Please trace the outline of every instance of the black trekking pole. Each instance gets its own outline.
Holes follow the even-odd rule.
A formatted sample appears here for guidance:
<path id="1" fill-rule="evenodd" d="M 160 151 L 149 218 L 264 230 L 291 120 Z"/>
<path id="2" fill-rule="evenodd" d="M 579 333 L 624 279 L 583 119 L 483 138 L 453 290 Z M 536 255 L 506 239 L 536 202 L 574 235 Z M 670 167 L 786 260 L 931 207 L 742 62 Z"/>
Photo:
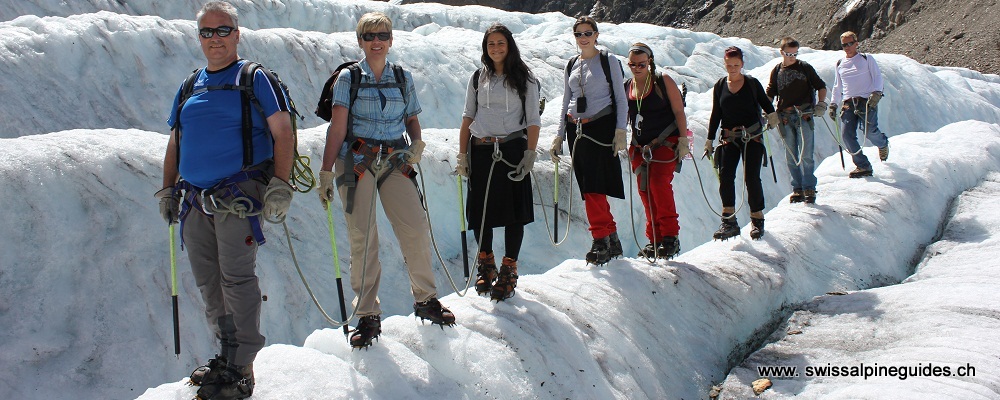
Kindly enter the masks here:
<path id="1" fill-rule="evenodd" d="M 766 154 L 767 158 L 764 161 L 765 164 L 768 164 L 768 160 L 769 160 L 771 170 L 774 182 L 777 183 L 776 173 L 774 167 L 773 158 L 769 149 L 769 141 L 766 133 L 767 131 L 765 128 L 764 135 L 764 142 Z"/>
<path id="2" fill-rule="evenodd" d="M 467 240 L 467 230 L 465 218 L 464 201 L 462 191 L 462 176 L 456 174 L 458 201 L 460 216 L 460 226 L 461 230 L 460 232 L 463 258 L 464 274 L 464 278 L 469 278 L 470 274 L 468 249 Z"/>
<path id="3" fill-rule="evenodd" d="M 328 204 L 327 209 L 329 231 L 335 267 L 335 273 L 336 283 L 340 304 L 341 318 L 344 322 L 343 329 L 345 336 L 349 334 L 349 330 L 344 293 L 342 282 L 341 271 L 339 260 L 338 249 L 336 242 L 332 209 Z"/>
<path id="4" fill-rule="evenodd" d="M 174 230 L 175 230 L 173 225 L 169 225 L 169 249 L 171 273 L 171 287 L 173 315 L 173 327 L 175 354 L 179 360 L 180 351 L 179 315 L 177 283 L 176 260 Z"/>

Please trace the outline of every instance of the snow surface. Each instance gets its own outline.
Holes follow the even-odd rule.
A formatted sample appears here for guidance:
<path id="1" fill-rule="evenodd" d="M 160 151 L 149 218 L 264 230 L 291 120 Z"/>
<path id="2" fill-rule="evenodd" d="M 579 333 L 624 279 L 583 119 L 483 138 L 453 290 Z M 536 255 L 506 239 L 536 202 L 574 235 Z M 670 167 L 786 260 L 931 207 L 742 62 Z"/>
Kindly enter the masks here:
<path id="1" fill-rule="evenodd" d="M 518 296 L 502 304 L 450 295 L 442 300 L 458 314 L 458 327 L 442 331 L 409 318 L 411 299 L 402 260 L 389 229 L 382 229 L 384 277 L 380 295 L 386 315 L 382 340 L 366 352 L 350 351 L 339 330 L 326 329 L 293 269 L 281 226 L 267 225 L 258 269 L 265 295 L 262 329 L 269 343 L 256 362 L 257 398 L 457 398 L 701 398 L 768 335 L 795 306 L 831 290 L 856 290 L 896 283 L 908 276 L 924 245 L 931 242 L 951 199 L 997 168 L 1000 77 L 962 69 L 925 66 L 902 56 L 878 54 L 888 93 L 880 105 L 880 126 L 892 136 L 892 155 L 869 180 L 848 180 L 835 155 L 837 146 L 823 123 L 817 133 L 820 191 L 816 207 L 776 206 L 790 190 L 781 155 L 774 154 L 778 183 L 765 182 L 768 236 L 758 243 L 744 238 L 694 247 L 709 240 L 719 221 L 704 201 L 693 163 L 674 178 L 685 254 L 668 264 L 622 259 L 602 268 L 588 268 L 580 259 L 591 244 L 578 194 L 562 186 L 560 207 L 565 210 L 574 196 L 569 240 L 560 247 L 549 246 L 542 212 L 551 213 L 553 165 L 544 154 L 536 165 L 536 222 L 527 226 Z M 7 100 L 0 110 L 0 223 L 12 233 L 0 238 L 0 393 L 41 398 L 130 398 L 150 389 L 145 398 L 190 398 L 194 391 L 176 381 L 215 353 L 185 254 L 178 253 L 183 354 L 178 361 L 172 356 L 167 235 L 151 194 L 159 189 L 169 103 L 187 72 L 204 65 L 191 19 L 200 1 L 42 1 L 0 3 L 0 95 Z M 561 103 L 562 67 L 575 50 L 568 31 L 573 19 L 559 14 L 524 15 L 485 8 L 423 4 L 399 6 L 378 2 L 292 0 L 236 3 L 241 10 L 241 55 L 272 67 L 290 87 L 302 113 L 311 115 L 321 85 L 333 67 L 360 54 L 353 31 L 357 15 L 379 9 L 393 16 L 397 31 L 390 57 L 412 71 L 424 112 L 420 115 L 428 147 L 422 165 L 435 235 L 448 270 L 460 281 L 462 268 L 453 164 L 465 84 L 478 63 L 483 29 L 497 19 L 511 27 L 550 104 Z M 720 55 L 725 46 L 740 45 L 746 52 L 748 73 L 764 80 L 777 60 L 777 49 L 752 46 L 748 40 L 640 24 L 602 24 L 601 43 L 620 55 L 637 39 L 657 50 L 657 62 L 690 88 L 687 113 L 697 143 L 704 143 L 712 84 L 725 73 Z M 298 259 L 327 310 L 338 308 L 325 215 L 312 193 L 295 197 L 288 221 Z M 611 202 L 628 256 L 638 250 L 628 231 L 632 214 L 641 233 L 641 203 Z M 299 135 L 301 152 L 318 163 L 326 126 L 308 116 Z M 829 84 L 839 52 L 802 50 L 802 55 Z M 347 281 L 349 254 L 342 216 L 335 215 L 340 261 Z M 705 162 L 698 163 L 711 208 L 719 209 L 716 183 Z M 559 110 L 551 105 L 543 116 L 542 148 L 552 140 Z M 442 296 L 453 292 L 437 264 L 438 287 Z M 772 134 L 769 147 L 779 153 L 782 142 Z M 560 183 L 572 182 L 563 164 Z"/>
<path id="2" fill-rule="evenodd" d="M 914 274 L 899 285 L 819 297 L 801 306 L 776 333 L 776 341 L 756 352 L 732 371 L 724 384 L 721 399 L 740 399 L 753 397 L 749 384 L 760 377 L 757 366 L 798 365 L 799 378 L 773 378 L 774 385 L 759 398 L 766 399 L 789 398 L 857 399 L 878 397 L 872 393 L 892 393 L 894 398 L 947 399 L 993 399 L 1000 395 L 1000 358 L 996 343 L 997 333 L 1000 329 L 1000 298 L 997 293 L 1000 271 L 995 265 L 1000 253 L 1000 209 L 996 200 L 1000 193 L 1000 174 L 991 173 L 978 185 L 959 196 L 940 238 L 925 249 Z M 919 368 L 925 376 L 805 377 L 804 366 L 831 367 L 883 366 Z M 948 367 L 951 376 L 935 377 L 922 371 Z M 957 377 L 960 368 L 971 365 L 975 370 L 973 376 Z"/>

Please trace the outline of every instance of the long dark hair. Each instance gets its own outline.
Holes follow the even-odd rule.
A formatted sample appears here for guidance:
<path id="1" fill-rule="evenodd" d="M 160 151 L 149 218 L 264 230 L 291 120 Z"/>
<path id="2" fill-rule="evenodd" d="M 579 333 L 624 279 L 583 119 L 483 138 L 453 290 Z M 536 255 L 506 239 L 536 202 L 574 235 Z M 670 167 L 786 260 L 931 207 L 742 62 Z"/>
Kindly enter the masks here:
<path id="1" fill-rule="evenodd" d="M 514 87 L 517 91 L 520 97 L 526 97 L 527 81 L 536 79 L 532 75 L 528 66 L 523 62 L 518 48 L 511 32 L 506 26 L 500 23 L 495 23 L 486 30 L 483 39 L 482 46 L 483 52 L 481 60 L 488 74 L 494 74 L 496 71 L 492 60 L 488 55 L 487 43 L 489 35 L 493 33 L 501 33 L 507 42 L 507 53 L 503 63 L 506 77 L 505 81 L 506 87 Z"/>

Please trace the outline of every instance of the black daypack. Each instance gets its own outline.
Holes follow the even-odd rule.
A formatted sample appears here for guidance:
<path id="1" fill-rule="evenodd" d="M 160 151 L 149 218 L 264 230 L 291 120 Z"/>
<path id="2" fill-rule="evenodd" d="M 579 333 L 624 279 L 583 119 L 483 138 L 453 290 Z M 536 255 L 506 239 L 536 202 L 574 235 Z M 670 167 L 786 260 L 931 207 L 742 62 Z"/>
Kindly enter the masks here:
<path id="1" fill-rule="evenodd" d="M 294 161 L 300 163 L 300 158 L 297 148 L 297 126 L 296 117 L 303 118 L 296 109 L 293 101 L 289 95 L 288 87 L 279 79 L 276 73 L 258 63 L 251 61 L 246 61 L 240 68 L 238 85 L 229 84 L 214 86 L 210 86 L 194 91 L 195 80 L 204 68 L 195 69 L 183 83 L 176 111 L 176 119 L 172 129 L 178 132 L 177 141 L 177 162 L 180 163 L 180 142 L 182 135 L 181 110 L 188 99 L 195 94 L 206 91 L 221 90 L 237 90 L 241 92 L 243 161 L 242 166 L 245 169 L 252 166 L 254 157 L 252 132 L 253 126 L 251 106 L 258 112 L 265 121 L 264 128 L 267 135 L 272 136 L 269 127 L 266 123 L 266 116 L 258 98 L 254 93 L 253 82 L 256 71 L 262 71 L 273 87 L 279 87 L 281 96 L 286 97 L 289 108 L 293 135 Z M 283 100 L 279 98 L 279 103 Z M 311 185 L 307 185 L 310 190 Z"/>
<path id="2" fill-rule="evenodd" d="M 599 55 L 602 68 L 611 93 L 611 100 L 612 114 L 617 115 L 617 104 L 615 91 L 612 85 L 612 79 L 610 75 L 610 63 L 609 59 L 610 55 L 606 50 L 600 50 Z M 579 58 L 579 54 L 570 59 L 565 69 L 566 77 L 568 79 L 575 63 Z M 619 65 L 623 78 L 624 76 L 624 70 L 620 62 Z"/>
<path id="3" fill-rule="evenodd" d="M 536 78 L 536 83 L 538 87 L 540 97 L 539 100 L 539 115 L 543 115 L 545 104 L 545 98 L 541 96 L 541 86 L 540 81 Z M 522 106 L 522 116 L 521 123 L 526 123 L 526 96 L 523 94 L 519 94 Z M 481 73 L 484 69 L 477 69 L 473 75 L 473 87 L 476 92 L 478 92 L 479 80 Z"/>
<path id="4" fill-rule="evenodd" d="M 316 115 L 325 121 L 329 122 L 332 117 L 333 95 L 333 90 L 337 79 L 342 70 L 347 68 L 351 74 L 350 99 L 352 105 L 357 96 L 357 92 L 360 86 L 361 71 L 357 61 L 349 61 L 338 66 L 328 80 L 324 84 L 315 112 Z M 378 84 L 379 87 L 395 86 L 399 88 L 405 103 L 406 99 L 405 90 L 406 83 L 404 74 L 402 68 L 395 64 L 390 64 L 397 82 L 396 84 Z M 347 129 L 350 130 L 350 124 Z"/>

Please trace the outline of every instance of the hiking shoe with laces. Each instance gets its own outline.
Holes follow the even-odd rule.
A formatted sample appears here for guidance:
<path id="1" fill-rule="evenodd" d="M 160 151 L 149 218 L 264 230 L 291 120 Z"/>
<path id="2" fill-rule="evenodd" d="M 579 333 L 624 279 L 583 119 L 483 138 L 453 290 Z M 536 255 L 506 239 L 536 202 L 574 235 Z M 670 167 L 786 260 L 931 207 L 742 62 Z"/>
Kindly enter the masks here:
<path id="1" fill-rule="evenodd" d="M 816 192 L 817 191 L 809 189 L 811 190 L 805 190 L 803 194 L 803 201 L 808 204 L 814 204 L 816 200 Z"/>
<path id="2" fill-rule="evenodd" d="M 209 360 L 207 364 L 198 367 L 191 373 L 188 384 L 192 386 L 201 386 L 203 382 L 210 382 L 215 380 L 227 364 L 226 358 L 216 354 L 215 358 Z"/>
<path id="3" fill-rule="evenodd" d="M 369 315 L 360 317 L 358 325 L 352 332 L 349 341 L 350 345 L 354 348 L 366 348 L 371 345 L 373 339 L 377 339 L 381 332 L 381 322 L 380 315 Z"/>
<path id="4" fill-rule="evenodd" d="M 494 259 L 493 253 L 480 252 L 478 256 L 477 265 L 478 274 L 476 283 L 475 284 L 476 292 L 481 295 L 485 294 L 490 292 L 493 285 L 497 278 L 497 268 Z"/>
<path id="5" fill-rule="evenodd" d="M 498 279 L 496 283 L 492 288 L 491 295 L 491 299 L 498 302 L 513 297 L 517 283 L 518 276 L 517 267 L 517 261 L 507 257 L 503 257 Z"/>
<path id="6" fill-rule="evenodd" d="M 882 162 L 886 161 L 889 155 L 889 148 L 887 144 L 885 147 L 882 147 L 878 148 L 879 157 Z"/>
<path id="7" fill-rule="evenodd" d="M 860 167 L 857 167 L 857 168 L 849 173 L 849 177 L 852 178 L 859 178 L 873 175 L 873 173 L 872 169 L 864 169 Z"/>
<path id="8" fill-rule="evenodd" d="M 615 258 L 619 257 L 623 255 L 623 251 L 621 243 L 618 236 L 617 231 L 608 236 L 609 242 L 609 254 L 610 258 Z"/>
<path id="9" fill-rule="evenodd" d="M 794 189 L 789 199 L 789 203 L 797 203 L 802 202 L 804 198 L 804 194 L 803 190 L 799 189 Z"/>
<path id="10" fill-rule="evenodd" d="M 432 298 L 424 302 L 415 303 L 413 305 L 415 316 L 420 318 L 422 320 L 430 320 L 432 324 L 436 324 L 442 326 L 448 325 L 449 326 L 454 325 L 455 321 L 455 317 L 453 313 L 442 305 L 437 298 Z"/>
<path id="11" fill-rule="evenodd" d="M 255 383 L 253 374 L 252 365 L 242 367 L 227 363 L 225 366 L 216 368 L 221 371 L 210 380 L 206 379 L 202 381 L 201 386 L 197 392 L 196 397 L 197 400 L 228 400 L 245 399 L 252 395 Z"/>
<path id="12" fill-rule="evenodd" d="M 713 234 L 713 238 L 717 240 L 725 240 L 740 235 L 740 229 L 736 217 L 731 217 L 727 215 L 722 218 L 722 222 L 719 229 Z"/>
<path id="13" fill-rule="evenodd" d="M 753 240 L 759 240 L 764 234 L 764 218 L 751 218 L 752 228 L 750 235 Z"/>
<path id="14" fill-rule="evenodd" d="M 606 264 L 611 259 L 610 252 L 610 242 L 609 237 L 604 237 L 602 238 L 594 239 L 591 250 L 586 255 L 586 261 L 591 264 L 598 265 Z"/>

